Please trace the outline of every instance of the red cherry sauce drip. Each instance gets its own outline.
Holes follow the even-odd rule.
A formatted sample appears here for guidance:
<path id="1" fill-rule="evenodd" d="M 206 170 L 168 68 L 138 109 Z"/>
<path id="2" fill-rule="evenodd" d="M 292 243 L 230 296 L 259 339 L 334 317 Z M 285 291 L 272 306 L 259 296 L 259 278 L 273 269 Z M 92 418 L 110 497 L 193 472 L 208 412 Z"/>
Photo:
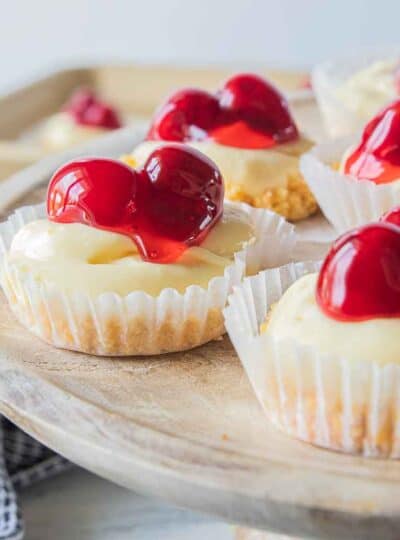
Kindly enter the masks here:
<path id="1" fill-rule="evenodd" d="M 60 168 L 51 179 L 48 190 L 47 211 L 49 219 L 56 222 L 67 223 L 79 222 L 94 227 L 127 235 L 134 241 L 142 258 L 149 262 L 166 263 L 175 261 L 188 247 L 201 244 L 204 239 L 222 215 L 224 194 L 222 177 L 213 162 L 195 150 L 179 145 L 170 144 L 152 152 L 141 170 L 135 170 L 118 161 L 97 158 L 73 161 Z"/>
<path id="2" fill-rule="evenodd" d="M 380 219 L 381 222 L 391 223 L 393 225 L 400 227 L 400 206 L 398 206 L 393 208 L 382 216 Z"/>
<path id="3" fill-rule="evenodd" d="M 95 94 L 85 89 L 81 89 L 76 91 L 71 97 L 67 104 L 63 107 L 63 111 L 69 114 L 77 124 L 93 127 L 97 127 L 111 130 L 121 128 L 122 124 L 116 110 L 106 103 L 98 99 Z"/>
<path id="4" fill-rule="evenodd" d="M 400 317 L 400 228 L 388 223 L 376 223 L 361 227 L 342 236 L 334 243 L 323 264 L 318 280 L 316 294 L 317 303 L 323 312 L 328 316 L 339 321 L 362 321 L 370 319 Z"/>
<path id="5" fill-rule="evenodd" d="M 384 109 L 374 118 L 368 123 L 364 130 L 360 144 L 357 147 L 347 158 L 344 167 L 344 172 L 358 179 L 367 179 L 379 184 L 389 183 L 400 178 L 400 100 L 397 100 Z"/>
<path id="6" fill-rule="evenodd" d="M 210 139 L 227 146 L 254 149 L 270 148 L 278 144 L 293 141 L 298 138 L 298 130 L 290 113 L 286 99 L 270 83 L 258 76 L 251 74 L 239 74 L 228 80 L 223 87 L 214 95 L 199 89 L 187 89 L 179 91 L 172 95 L 155 115 L 146 139 L 186 142 Z"/>

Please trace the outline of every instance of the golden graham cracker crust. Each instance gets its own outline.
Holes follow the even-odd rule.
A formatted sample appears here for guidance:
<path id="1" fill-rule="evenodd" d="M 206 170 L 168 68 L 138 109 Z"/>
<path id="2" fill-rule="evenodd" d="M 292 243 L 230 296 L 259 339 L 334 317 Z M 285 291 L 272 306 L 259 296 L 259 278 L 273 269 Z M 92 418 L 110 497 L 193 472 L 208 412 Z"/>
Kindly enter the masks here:
<path id="1" fill-rule="evenodd" d="M 188 350 L 222 336 L 225 332 L 222 313 L 218 308 L 212 308 L 208 310 L 205 321 L 190 316 L 185 319 L 182 324 L 176 324 L 173 315 L 169 313 L 154 326 L 149 326 L 147 319 L 136 315 L 127 319 L 127 324 L 121 324 L 121 320 L 117 317 L 106 317 L 98 318 L 88 311 L 84 311 L 72 322 L 66 310 L 55 304 L 49 305 L 50 300 L 37 304 L 33 310 L 27 297 L 23 303 L 21 298 L 17 299 L 10 288 L 6 292 L 11 309 L 19 321 L 32 332 L 45 341 L 57 347 L 96 355 L 119 356 L 153 355 Z"/>
<path id="2" fill-rule="evenodd" d="M 299 427 L 298 422 L 298 394 L 297 389 L 286 384 L 285 405 L 281 404 L 279 385 L 272 381 L 268 386 L 268 403 L 264 402 L 267 414 L 270 419 L 277 428 L 293 437 L 314 445 L 341 452 L 362 455 L 366 455 L 377 458 L 400 458 L 400 435 L 397 428 L 400 412 L 395 403 L 385 411 L 385 418 L 380 423 L 379 429 L 375 432 L 375 426 L 371 423 L 369 407 L 364 403 L 354 404 L 350 411 L 340 394 L 335 401 L 329 403 L 328 408 L 324 413 L 326 424 L 323 429 L 325 433 L 325 441 L 321 441 L 321 422 L 320 397 L 317 390 L 307 392 L 302 398 L 302 407 L 307 425 Z M 342 420 L 350 415 L 351 417 L 350 427 Z"/>
<path id="3" fill-rule="evenodd" d="M 264 191 L 260 196 L 254 197 L 246 192 L 245 187 L 239 185 L 235 183 L 230 183 L 229 180 L 225 180 L 225 190 L 226 196 L 229 200 L 244 202 L 258 208 L 263 208 L 274 211 L 289 220 L 296 221 L 307 218 L 316 212 L 318 208 L 317 202 L 305 182 L 300 172 L 297 174 L 288 176 L 286 186 L 270 188 Z"/>

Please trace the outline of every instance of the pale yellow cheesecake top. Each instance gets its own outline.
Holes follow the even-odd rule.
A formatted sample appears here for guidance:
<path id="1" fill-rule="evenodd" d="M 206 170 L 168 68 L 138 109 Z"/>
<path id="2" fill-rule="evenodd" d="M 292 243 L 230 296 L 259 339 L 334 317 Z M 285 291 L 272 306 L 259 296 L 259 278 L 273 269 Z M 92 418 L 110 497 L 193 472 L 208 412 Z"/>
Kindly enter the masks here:
<path id="1" fill-rule="evenodd" d="M 302 135 L 297 141 L 282 144 L 266 149 L 245 149 L 223 145 L 210 141 L 192 142 L 187 144 L 200 151 L 214 161 L 220 170 L 225 182 L 239 186 L 249 195 L 255 198 L 261 195 L 268 189 L 282 187 L 286 187 L 289 177 L 297 175 L 299 168 L 299 156 L 312 148 L 312 143 Z M 144 141 L 133 150 L 131 157 L 138 166 L 142 165 L 154 150 L 167 142 L 160 141 Z"/>
<path id="2" fill-rule="evenodd" d="M 229 205 L 224 208 L 223 217 L 213 228 L 200 246 L 188 248 L 180 258 L 173 263 L 161 264 L 146 262 L 139 256 L 135 243 L 128 236 L 103 230 L 77 223 L 64 224 L 51 222 L 45 219 L 34 221 L 24 226 L 14 237 L 7 258 L 9 268 L 31 277 L 37 282 L 54 285 L 60 290 L 68 292 L 81 291 L 93 297 L 105 292 L 114 292 L 124 296 L 134 291 L 142 291 L 154 296 L 159 295 L 164 288 L 172 288 L 182 293 L 189 285 L 198 285 L 206 289 L 209 281 L 214 277 L 223 275 L 225 268 L 233 262 L 234 254 L 255 240 L 255 231 L 248 215 L 239 206 Z"/>
<path id="3" fill-rule="evenodd" d="M 351 361 L 368 361 L 383 365 L 391 363 L 400 363 L 400 342 L 398 338 L 400 331 L 400 318 L 384 318 L 372 319 L 360 322 L 343 322 L 332 318 L 323 313 L 316 301 L 315 292 L 318 274 L 309 274 L 301 278 L 288 288 L 281 298 L 273 307 L 270 312 L 267 320 L 261 327 L 261 332 L 269 335 L 276 339 L 291 338 L 300 344 L 313 346 L 318 353 L 329 354 Z"/>

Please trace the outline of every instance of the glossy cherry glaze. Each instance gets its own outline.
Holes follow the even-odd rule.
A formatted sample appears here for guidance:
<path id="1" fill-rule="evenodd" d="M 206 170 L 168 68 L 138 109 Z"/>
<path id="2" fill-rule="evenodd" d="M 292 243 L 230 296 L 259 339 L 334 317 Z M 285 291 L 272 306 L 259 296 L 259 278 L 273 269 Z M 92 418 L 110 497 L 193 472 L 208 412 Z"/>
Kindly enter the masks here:
<path id="1" fill-rule="evenodd" d="M 400 317 L 400 229 L 388 223 L 375 223 L 358 228 L 340 237 L 333 245 L 324 261 L 318 280 L 316 294 L 317 302 L 324 313 L 330 317 L 340 321 L 362 321 L 375 318 L 381 318 Z"/>
<path id="2" fill-rule="evenodd" d="M 108 104 L 98 99 L 93 92 L 83 89 L 75 92 L 63 108 L 63 111 L 71 115 L 76 123 L 82 125 L 107 129 L 117 129 L 123 126 L 115 109 Z"/>
<path id="3" fill-rule="evenodd" d="M 399 227 L 400 227 L 400 206 L 398 206 L 393 208 L 382 216 L 380 219 L 381 223 L 382 222 L 390 223 Z"/>
<path id="4" fill-rule="evenodd" d="M 400 100 L 397 100 L 384 109 L 374 118 L 368 123 L 364 130 L 360 144 L 356 148 L 346 159 L 344 166 L 344 172 L 358 179 L 367 179 L 379 184 L 389 183 L 394 180 L 400 179 Z"/>
<path id="5" fill-rule="evenodd" d="M 227 146 L 255 149 L 269 148 L 277 144 L 293 141 L 298 138 L 297 128 L 289 111 L 287 101 L 269 82 L 258 76 L 251 74 L 240 74 L 229 79 L 215 95 L 199 89 L 185 89 L 177 92 L 171 96 L 155 115 L 146 139 L 186 142 L 210 139 Z"/>
<path id="6" fill-rule="evenodd" d="M 141 169 L 135 170 L 118 161 L 96 158 L 73 161 L 60 168 L 51 179 L 48 190 L 47 209 L 49 219 L 61 223 L 71 223 L 76 222 L 127 235 L 135 242 L 142 258 L 149 262 L 166 263 L 174 261 L 190 246 L 200 245 L 206 236 L 222 215 L 224 194 L 222 177 L 213 162 L 195 150 L 179 145 L 170 144 L 153 152 Z"/>

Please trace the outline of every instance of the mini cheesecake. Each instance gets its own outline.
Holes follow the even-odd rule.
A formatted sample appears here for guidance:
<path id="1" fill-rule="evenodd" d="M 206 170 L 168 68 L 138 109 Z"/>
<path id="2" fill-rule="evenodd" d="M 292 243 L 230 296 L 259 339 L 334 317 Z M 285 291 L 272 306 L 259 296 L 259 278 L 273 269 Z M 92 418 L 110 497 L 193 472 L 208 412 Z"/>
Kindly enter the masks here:
<path id="1" fill-rule="evenodd" d="M 378 219 L 381 215 L 400 203 L 400 99 L 388 105 L 367 123 L 361 135 L 342 139 L 318 145 L 302 157 L 300 165 L 304 178 L 315 197 L 322 211 L 338 232 L 342 233 L 352 228 Z"/>
<path id="2" fill-rule="evenodd" d="M 181 141 L 197 149 L 215 161 L 223 174 L 227 199 L 241 201 L 257 207 L 274 210 L 290 220 L 300 220 L 314 213 L 317 208 L 315 200 L 303 179 L 299 169 L 299 157 L 312 147 L 312 143 L 298 131 L 285 99 L 270 83 L 258 76 L 249 74 L 240 74 L 229 79 L 220 90 L 213 94 L 197 89 L 183 89 L 170 96 L 155 114 L 145 140 L 133 150 L 131 157 L 139 165 L 144 162 L 152 151 L 169 141 Z"/>
<path id="3" fill-rule="evenodd" d="M 101 100 L 92 92 L 84 89 L 80 89 L 75 92 L 64 106 L 60 112 L 54 115 L 47 120 L 41 132 L 41 143 L 48 151 L 60 151 L 85 142 L 116 129 L 122 127 L 122 123 L 116 110 L 110 105 Z"/>
<path id="4" fill-rule="evenodd" d="M 0 228 L 1 246 L 5 251 L 0 261 L 0 279 L 10 305 L 19 320 L 37 335 L 55 346 L 100 355 L 124 355 L 157 354 L 188 349 L 219 337 L 224 333 L 222 312 L 228 294 L 250 268 L 258 269 L 268 258 L 272 265 L 280 256 L 287 257 L 293 247 L 294 229 L 278 216 L 242 205 L 225 202 L 222 175 L 213 162 L 198 151 L 180 144 L 169 144 L 153 152 L 141 169 L 134 169 L 119 161 L 100 158 L 83 159 L 68 163 L 55 172 L 49 184 L 46 209 L 31 207 L 20 212 L 18 220 L 12 219 Z"/>
<path id="5" fill-rule="evenodd" d="M 258 276 L 247 278 L 233 293 L 225 310 L 225 322 L 230 336 L 268 418 L 281 430 L 293 437 L 328 449 L 368 456 L 400 458 L 400 413 L 398 396 L 400 389 L 400 249 L 400 212 L 398 208 L 378 222 L 362 226 L 347 233 L 334 242 L 321 267 L 315 263 L 297 263 L 262 272 Z"/>

